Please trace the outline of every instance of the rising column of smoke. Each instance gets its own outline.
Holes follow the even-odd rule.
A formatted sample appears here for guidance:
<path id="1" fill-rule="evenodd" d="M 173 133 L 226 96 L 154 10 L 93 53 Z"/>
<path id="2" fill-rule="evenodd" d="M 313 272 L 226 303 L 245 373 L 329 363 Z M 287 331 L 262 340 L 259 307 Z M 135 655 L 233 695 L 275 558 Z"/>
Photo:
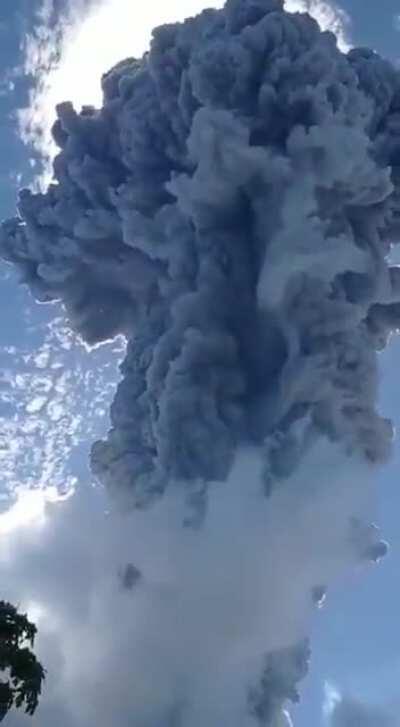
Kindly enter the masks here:
<path id="1" fill-rule="evenodd" d="M 325 586 L 359 557 L 376 560 L 386 551 L 374 527 L 364 523 L 371 491 L 370 474 L 391 452 L 392 428 L 376 411 L 378 375 L 376 353 L 399 324 L 399 268 L 388 268 L 387 255 L 399 232 L 399 142 L 400 74 L 373 52 L 361 48 L 342 54 L 332 33 L 322 31 L 308 14 L 286 14 L 281 0 L 228 0 L 223 11 L 207 10 L 193 19 L 155 29 L 150 52 L 140 59 L 125 59 L 103 77 L 104 105 L 99 111 L 87 106 L 78 114 L 68 102 L 59 106 L 53 134 L 60 151 L 54 162 L 55 181 L 44 195 L 21 191 L 18 217 L 2 224 L 0 253 L 21 270 L 23 280 L 41 301 L 62 299 L 72 326 L 92 345 L 122 332 L 129 339 L 120 384 L 112 406 L 109 438 L 93 445 L 92 470 L 118 500 L 140 508 L 166 498 L 183 497 L 187 510 L 183 523 L 198 528 L 186 553 L 177 555 L 173 579 L 179 609 L 194 603 L 193 594 L 219 594 L 216 618 L 189 615 L 187 628 L 173 620 L 178 635 L 200 630 L 219 666 L 211 708 L 204 650 L 191 663 L 192 679 L 188 687 L 179 658 L 172 673 L 184 696 L 172 703 L 173 724 L 218 724 L 228 716 L 226 682 L 243 687 L 245 712 L 236 711 L 237 724 L 244 725 L 244 715 L 265 725 L 284 719 L 281 709 L 287 699 L 296 699 L 295 683 L 305 674 L 308 650 L 306 639 L 310 605 L 323 597 Z M 234 550 L 246 572 L 242 585 L 255 603 L 253 612 L 233 587 L 224 588 L 206 566 L 213 560 L 235 577 L 225 534 L 240 544 Z M 229 639 L 219 639 L 225 607 L 235 625 Z M 202 590 L 189 570 L 198 563 Z M 254 675 L 263 663 L 263 675 L 257 686 Z M 144 709 L 143 725 L 155 724 Z"/>

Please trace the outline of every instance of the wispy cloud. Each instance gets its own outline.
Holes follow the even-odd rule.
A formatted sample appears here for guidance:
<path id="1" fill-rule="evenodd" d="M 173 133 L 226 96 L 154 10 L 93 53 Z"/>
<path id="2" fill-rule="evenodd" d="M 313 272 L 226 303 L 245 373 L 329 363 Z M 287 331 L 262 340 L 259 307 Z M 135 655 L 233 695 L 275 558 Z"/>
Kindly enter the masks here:
<path id="1" fill-rule="evenodd" d="M 328 722 L 337 705 L 341 701 L 341 696 L 340 692 L 336 686 L 330 681 L 326 681 L 324 685 L 324 696 L 323 711 L 324 723 Z"/>

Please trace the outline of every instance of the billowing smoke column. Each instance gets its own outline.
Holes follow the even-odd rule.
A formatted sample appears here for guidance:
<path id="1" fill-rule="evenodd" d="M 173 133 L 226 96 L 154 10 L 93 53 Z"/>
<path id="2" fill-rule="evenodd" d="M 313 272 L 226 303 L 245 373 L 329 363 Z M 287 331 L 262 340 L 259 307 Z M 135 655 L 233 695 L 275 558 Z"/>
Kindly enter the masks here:
<path id="1" fill-rule="evenodd" d="M 122 333 L 129 339 L 121 379 L 111 410 L 112 427 L 106 441 L 96 442 L 92 454 L 92 471 L 124 505 L 152 510 L 170 496 L 184 499 L 187 552 L 207 570 L 205 554 L 223 572 L 245 574 L 232 589 L 216 575 L 186 576 L 176 566 L 176 583 L 189 612 L 194 603 L 191 587 L 200 599 L 212 593 L 221 605 L 217 619 L 188 617 L 191 630 L 199 629 L 197 647 L 202 655 L 202 634 L 220 668 L 214 671 L 212 698 L 203 658 L 190 659 L 191 681 L 183 687 L 183 665 L 171 667 L 181 688 L 164 721 L 145 710 L 131 724 L 219 727 L 227 718 L 231 725 L 286 723 L 282 706 L 298 696 L 294 685 L 306 673 L 308 610 L 323 601 L 326 585 L 359 559 L 378 560 L 387 548 L 365 519 L 370 495 L 369 475 L 391 452 L 392 428 L 377 412 L 377 353 L 400 323 L 400 270 L 388 265 L 388 254 L 400 231 L 400 73 L 370 50 L 358 49 L 342 55 L 331 32 L 322 32 L 310 15 L 285 13 L 282 0 L 228 0 L 223 11 L 208 10 L 184 22 L 155 29 L 149 54 L 122 62 L 103 76 L 104 105 L 100 110 L 85 106 L 79 115 L 68 102 L 59 106 L 53 135 L 61 151 L 54 161 L 55 181 L 44 194 L 20 193 L 19 217 L 2 224 L 1 255 L 20 269 L 24 281 L 40 301 L 62 300 L 72 325 L 90 345 Z M 243 687 L 243 714 L 228 707 L 226 687 L 231 675 L 236 696 Z M 244 608 L 237 591 L 249 594 L 246 629 L 238 626 Z M 219 639 L 221 626 L 233 611 L 231 636 Z M 177 642 L 188 635 L 176 618 Z M 250 666 L 256 665 L 261 678 L 254 679 Z M 230 536 L 218 538 L 219 527 Z"/>

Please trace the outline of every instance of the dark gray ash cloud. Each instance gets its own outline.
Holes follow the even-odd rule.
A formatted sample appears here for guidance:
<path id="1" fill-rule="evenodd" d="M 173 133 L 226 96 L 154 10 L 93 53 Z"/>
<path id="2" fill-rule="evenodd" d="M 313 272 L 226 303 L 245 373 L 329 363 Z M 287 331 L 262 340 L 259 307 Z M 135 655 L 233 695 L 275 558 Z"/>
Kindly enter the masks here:
<path id="1" fill-rule="evenodd" d="M 72 327 L 91 345 L 123 333 L 128 340 L 121 381 L 111 408 L 111 427 L 107 439 L 92 446 L 92 470 L 115 498 L 140 508 L 181 485 L 191 512 L 186 523 L 199 527 L 206 516 L 210 483 L 228 481 L 240 451 L 252 449 L 263 462 L 262 497 L 289 489 L 311 452 L 327 441 L 367 469 L 386 461 L 391 449 L 392 427 L 376 410 L 378 380 L 377 353 L 400 323 L 400 274 L 387 260 L 400 230 L 400 73 L 369 49 L 354 49 L 346 55 L 339 51 L 333 34 L 321 31 L 310 15 L 285 13 L 281 0 L 228 0 L 223 10 L 206 10 L 197 17 L 155 29 L 150 51 L 140 59 L 126 59 L 103 76 L 104 106 L 76 111 L 69 102 L 59 105 L 53 136 L 60 150 L 54 162 L 54 181 L 43 195 L 21 191 L 17 218 L 2 224 L 0 254 L 20 269 L 22 279 L 40 301 L 62 300 Z M 374 528 L 358 524 L 356 508 L 350 497 L 346 524 L 338 527 L 355 558 L 377 560 L 387 549 Z M 326 584 L 319 574 L 308 593 L 311 604 L 315 587 L 324 595 Z M 329 478 L 322 461 L 316 477 Z"/>

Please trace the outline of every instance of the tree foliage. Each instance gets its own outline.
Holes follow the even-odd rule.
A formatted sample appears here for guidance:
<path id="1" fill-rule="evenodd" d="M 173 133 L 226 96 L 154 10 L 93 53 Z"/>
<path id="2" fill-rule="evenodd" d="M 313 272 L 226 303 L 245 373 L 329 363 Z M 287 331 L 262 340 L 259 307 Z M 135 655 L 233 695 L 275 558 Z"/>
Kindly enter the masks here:
<path id="1" fill-rule="evenodd" d="M 15 606 L 8 602 L 0 601 L 0 672 L 7 674 L 7 679 L 0 679 L 0 722 L 12 707 L 24 707 L 26 714 L 33 715 L 37 707 L 42 687 L 42 683 L 45 678 L 45 670 L 29 647 L 33 648 L 37 629 L 35 625 L 29 621 L 26 614 L 20 614 Z"/>

